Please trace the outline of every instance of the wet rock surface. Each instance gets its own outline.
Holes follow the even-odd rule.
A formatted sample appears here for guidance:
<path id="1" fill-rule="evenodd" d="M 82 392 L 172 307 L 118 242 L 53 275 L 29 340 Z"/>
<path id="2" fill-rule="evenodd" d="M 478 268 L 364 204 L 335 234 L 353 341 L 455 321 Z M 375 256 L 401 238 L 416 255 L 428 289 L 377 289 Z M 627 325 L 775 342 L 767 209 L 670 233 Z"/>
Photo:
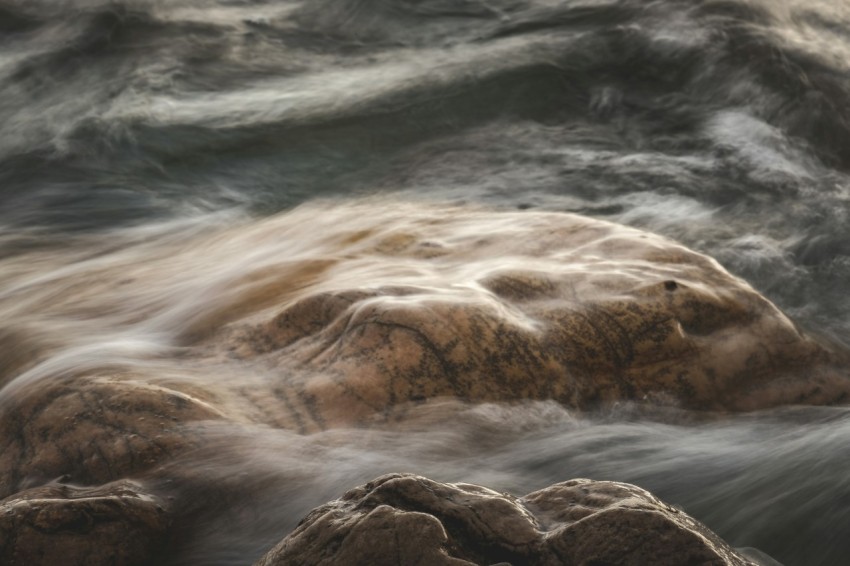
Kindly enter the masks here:
<path id="1" fill-rule="evenodd" d="M 257 264 L 211 294 L 221 298 L 208 312 L 190 310 L 164 320 L 167 327 L 182 321 L 174 343 L 118 364 L 108 355 L 88 369 L 56 370 L 50 356 L 88 356 L 93 350 L 87 339 L 61 346 L 65 333 L 30 332 L 6 340 L 22 355 L 10 357 L 12 368 L 28 368 L 20 375 L 8 377 L 0 397 L 0 496 L 5 498 L 0 554 L 15 564 L 51 562 L 54 551 L 82 564 L 142 563 L 157 547 L 163 521 L 203 515 L 229 484 L 207 478 L 203 463 L 189 473 L 197 490 L 183 502 L 192 512 L 162 508 L 118 481 L 133 479 L 167 486 L 188 454 L 215 454 L 216 444 L 201 432 L 207 422 L 300 435 L 340 429 L 395 430 L 450 418 L 453 410 L 475 404 L 550 401 L 581 412 L 623 401 L 684 411 L 737 411 L 800 403 L 839 403 L 850 393 L 850 384 L 839 367 L 846 357 L 804 334 L 775 306 L 713 260 L 666 239 L 618 225 L 567 214 L 417 209 L 414 216 L 401 209 L 364 230 L 356 205 L 328 221 L 322 257 L 278 258 Z M 701 527 L 663 505 L 625 488 L 565 484 L 516 500 L 474 487 L 448 487 L 416 479 L 391 477 L 368 488 L 356 519 L 341 519 L 353 533 L 417 532 L 432 545 L 415 556 L 424 563 L 536 561 L 540 563 L 617 563 L 622 548 L 644 549 L 646 561 L 663 563 L 692 550 L 695 563 L 728 563 L 723 546 L 691 546 Z M 165 272 L 178 279 L 188 258 L 158 251 L 131 279 L 126 271 L 88 273 L 91 284 L 68 288 L 31 304 L 48 320 L 65 319 L 98 328 L 100 311 L 116 317 L 133 284 L 144 300 L 126 318 L 141 324 L 162 298 L 157 288 Z M 276 242 L 286 222 L 315 222 L 316 212 L 308 209 L 267 221 L 250 233 L 251 240 L 229 242 L 232 250 L 251 249 L 251 242 Z M 386 548 L 351 542 L 340 547 L 341 557 L 409 563 L 403 541 Z M 303 527 L 267 560 L 285 560 L 311 551 L 310 540 L 330 537 L 323 548 L 332 549 L 338 536 Z M 391 486 L 410 490 L 411 505 L 377 502 Z M 553 498 L 578 498 L 568 513 L 591 508 L 594 514 L 576 518 L 550 503 Z M 645 525 L 659 536 L 644 541 Z M 213 237 L 206 244 L 211 253 L 219 247 Z M 358 498 L 352 494 L 327 512 Z M 185 256 L 197 254 L 194 241 Z"/>
<path id="2" fill-rule="evenodd" d="M 18 564 L 82 566 L 108 565 L 127 566 L 148 564 L 167 536 L 169 520 L 164 502 L 146 493 L 140 485 L 129 481 L 121 481 L 93 488 L 85 488 L 55 484 L 27 490 L 0 501 L 0 563 L 12 565 Z"/>
<path id="3" fill-rule="evenodd" d="M 18 490 L 60 478 L 74 485 L 97 485 L 140 474 L 178 454 L 197 446 L 200 440 L 180 426 L 183 422 L 219 418 L 220 414 L 208 404 L 187 394 L 132 378 L 80 376 L 27 388 L 19 392 L 14 405 L 6 404 L 0 413 L 0 497 L 6 497 Z"/>
<path id="4" fill-rule="evenodd" d="M 342 565 L 350 564 L 411 565 L 460 565 L 495 564 L 574 565 L 582 564 L 637 565 L 655 564 L 752 565 L 699 522 L 634 485 L 578 479 L 560 483 L 518 498 L 473 485 L 438 483 L 417 475 L 384 475 L 311 512 L 294 531 L 258 562 L 256 566 L 275 566 L 287 564 Z"/>
<path id="5" fill-rule="evenodd" d="M 753 410 L 791 403 L 820 404 L 841 402 L 850 394 L 850 384 L 839 367 L 844 358 L 801 332 L 778 308 L 712 259 L 659 236 L 605 222 L 564 214 L 480 214 L 423 218 L 415 229 L 394 230 L 345 246 L 346 257 L 315 286 L 321 291 L 302 293 L 287 306 L 233 332 L 220 334 L 217 343 L 232 358 L 255 361 L 295 376 L 274 391 L 304 431 L 370 421 L 404 419 L 411 403 L 446 396 L 471 402 L 554 399 L 568 407 L 584 409 L 619 401 L 647 401 L 699 410 Z M 368 278 L 358 271 L 368 264 Z"/>

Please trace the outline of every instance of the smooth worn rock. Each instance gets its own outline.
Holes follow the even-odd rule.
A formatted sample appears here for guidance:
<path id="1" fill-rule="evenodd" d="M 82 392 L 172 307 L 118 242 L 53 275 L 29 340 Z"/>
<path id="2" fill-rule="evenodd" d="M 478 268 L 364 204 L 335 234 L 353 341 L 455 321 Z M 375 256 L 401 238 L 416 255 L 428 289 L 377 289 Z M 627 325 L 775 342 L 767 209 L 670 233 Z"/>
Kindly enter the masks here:
<path id="1" fill-rule="evenodd" d="M 198 439 L 180 426 L 187 421 L 221 418 L 221 414 L 204 401 L 185 393 L 124 376 L 113 375 L 109 377 L 89 376 L 70 377 L 62 380 L 43 382 L 21 389 L 15 397 L 16 403 L 0 407 L 0 497 L 6 497 L 19 490 L 61 478 L 66 482 L 81 485 L 98 485 L 134 475 L 154 467 L 173 456 L 197 445 Z"/>
<path id="2" fill-rule="evenodd" d="M 167 535 L 169 521 L 165 506 L 162 501 L 143 492 L 141 485 L 128 481 L 122 481 L 94 488 L 84 488 L 54 484 L 28 490 L 0 502 L 0 563 L 9 565 L 124 566 L 148 564 Z"/>
<path id="3" fill-rule="evenodd" d="M 567 214 L 477 212 L 429 215 L 421 210 L 402 230 L 390 227 L 377 235 L 347 243 L 340 250 L 343 259 L 275 315 L 217 338 L 232 357 L 262 361 L 294 376 L 279 383 L 274 392 L 304 430 L 385 419 L 402 420 L 411 403 L 445 396 L 472 402 L 552 399 L 570 407 L 583 409 L 622 400 L 648 401 L 701 410 L 751 410 L 789 403 L 823 404 L 842 401 L 850 392 L 850 382 L 837 367 L 844 358 L 805 335 L 769 301 L 711 259 L 664 238 L 614 224 Z"/>
<path id="4" fill-rule="evenodd" d="M 473 485 L 439 483 L 419 476 L 394 474 L 383 476 L 311 512 L 296 529 L 258 562 L 256 566 L 303 564 L 321 566 L 366 564 L 375 565 L 452 565 L 526 564 L 538 566 L 602 565 L 751 565 L 705 526 L 634 485 L 578 479 L 560 483 L 519 498 Z"/>
<path id="5" fill-rule="evenodd" d="M 119 479 L 170 479 L 168 466 L 184 457 L 216 451 L 200 421 L 302 433 L 345 427 L 397 427 L 421 417 L 420 425 L 474 403 L 548 400 L 582 410 L 622 401 L 709 411 L 748 410 L 793 403 L 835 403 L 847 399 L 846 357 L 808 337 L 764 297 L 709 258 L 666 239 L 629 228 L 568 214 L 514 213 L 406 205 L 387 207 L 353 204 L 334 209 L 300 209 L 251 226 L 202 235 L 173 249 L 155 244 L 120 259 L 117 270 L 104 261 L 57 270 L 53 278 L 18 281 L 20 307 L 5 325 L 26 319 L 28 326 L 0 332 L 6 366 L 0 373 L 0 498 L 7 497 L 2 550 L 14 563 L 49 562 L 53 539 L 71 561 L 131 563 L 151 550 L 148 522 L 137 520 L 141 499 L 111 491 Z M 397 542 L 389 555 L 353 538 L 325 540 L 326 550 L 380 562 L 386 555 L 401 563 L 514 560 L 540 551 L 541 560 L 585 560 L 570 553 L 582 548 L 603 562 L 627 547 L 651 548 L 654 556 L 678 551 L 698 528 L 668 527 L 676 514 L 625 505 L 634 498 L 616 497 L 616 529 L 608 526 L 609 510 L 589 505 L 594 514 L 567 527 L 560 518 L 548 528 L 533 495 L 520 502 L 478 488 L 434 486 L 430 497 L 402 478 L 383 483 L 413 486 L 410 507 L 371 505 L 352 531 L 414 533 L 427 543 L 421 552 Z M 58 482 L 78 486 L 106 485 L 97 496 L 56 495 L 28 504 L 30 490 Z M 306 245 L 285 238 L 287 225 L 303 225 L 291 233 L 300 238 L 321 218 L 317 240 Z M 326 536 L 312 530 L 309 537 L 291 539 L 286 557 L 311 537 Z M 200 494 L 220 493 L 228 488 L 198 481 Z M 641 543 L 644 523 L 663 535 Z M 185 505 L 199 510 L 209 503 L 202 498 Z M 594 538 L 596 532 L 610 532 L 608 542 Z M 121 549 L 114 559 L 106 557 L 111 546 Z M 121 547 L 125 534 L 136 542 Z M 122 329 L 114 341 L 107 330 Z M 539 518 L 521 522 L 532 510 Z M 715 556 L 703 548 L 695 557 Z"/>

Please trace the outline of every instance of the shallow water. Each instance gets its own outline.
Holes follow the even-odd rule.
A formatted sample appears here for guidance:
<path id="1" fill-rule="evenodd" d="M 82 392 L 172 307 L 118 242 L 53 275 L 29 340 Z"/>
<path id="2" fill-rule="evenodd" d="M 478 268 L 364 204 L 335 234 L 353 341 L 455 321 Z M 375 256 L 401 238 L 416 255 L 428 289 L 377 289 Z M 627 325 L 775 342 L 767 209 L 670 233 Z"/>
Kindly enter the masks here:
<path id="1" fill-rule="evenodd" d="M 309 287 L 339 242 L 325 236 L 356 208 L 363 230 L 380 230 L 384 209 L 446 203 L 468 209 L 571 211 L 661 233 L 711 256 L 771 299 L 802 327 L 839 347 L 850 347 L 850 240 L 847 229 L 850 200 L 850 5 L 838 1 L 546 0 L 122 1 L 0 0 L 0 383 L 0 410 L 18 387 L 81 372 L 119 368 L 193 381 L 232 379 L 228 371 L 201 371 L 187 362 L 186 349 L 214 328 L 270 307 Z M 206 484 L 219 482 L 241 495 L 212 509 L 186 509 L 200 516 L 172 563 L 247 563 L 279 540 L 307 510 L 380 473 L 412 470 L 438 480 L 477 482 L 518 494 L 580 476 L 633 482 L 690 512 L 736 546 L 759 548 L 784 564 L 841 564 L 850 550 L 847 481 L 848 412 L 844 407 L 783 409 L 704 422 L 649 416 L 626 405 L 601 415 L 575 414 L 545 402 L 469 408 L 448 427 L 439 423 L 401 431 L 330 431 L 308 437 L 253 425 L 202 425 L 218 449 L 173 463 L 173 492 L 188 501 Z M 405 265 L 360 265 L 357 281 L 404 275 Z"/>

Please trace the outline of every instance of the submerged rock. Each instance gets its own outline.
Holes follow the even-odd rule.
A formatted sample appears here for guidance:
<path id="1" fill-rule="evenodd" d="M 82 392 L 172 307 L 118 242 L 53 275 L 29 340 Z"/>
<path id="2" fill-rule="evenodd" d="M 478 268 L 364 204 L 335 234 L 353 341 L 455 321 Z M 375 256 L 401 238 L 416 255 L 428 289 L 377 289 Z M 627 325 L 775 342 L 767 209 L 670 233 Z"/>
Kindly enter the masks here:
<path id="1" fill-rule="evenodd" d="M 632 565 L 638 566 L 686 564 L 742 566 L 754 564 L 738 554 L 702 524 L 636 486 L 622 483 L 577 479 L 560 483 L 518 498 L 473 485 L 437 483 L 421 476 L 390 474 L 349 491 L 343 497 L 313 510 L 292 533 L 260 560 L 255 566 L 278 566 L 286 564 L 307 564 L 322 566 L 363 564 L 378 565 L 453 565 L 524 564 L 562 566 L 583 564 Z"/>

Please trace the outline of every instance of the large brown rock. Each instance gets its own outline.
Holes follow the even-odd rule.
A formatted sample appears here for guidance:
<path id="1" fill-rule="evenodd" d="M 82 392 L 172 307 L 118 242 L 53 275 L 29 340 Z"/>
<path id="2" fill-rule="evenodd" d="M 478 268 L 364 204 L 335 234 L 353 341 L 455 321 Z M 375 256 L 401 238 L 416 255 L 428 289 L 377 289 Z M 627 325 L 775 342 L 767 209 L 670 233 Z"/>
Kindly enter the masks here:
<path id="1" fill-rule="evenodd" d="M 419 476 L 394 474 L 383 476 L 312 511 L 293 532 L 261 559 L 256 566 L 278 566 L 296 564 L 323 566 L 366 564 L 393 566 L 454 566 L 503 563 L 546 566 L 595 565 L 662 565 L 685 564 L 742 566 L 752 564 L 736 553 L 707 528 L 683 512 L 664 503 L 642 489 L 628 484 L 580 479 L 560 483 L 518 498 L 473 485 L 439 483 Z"/>
<path id="2" fill-rule="evenodd" d="M 789 403 L 823 404 L 843 401 L 850 392 L 850 382 L 837 367 L 845 359 L 802 333 L 782 312 L 743 281 L 729 274 L 716 261 L 664 238 L 614 224 L 567 214 L 426 211 L 397 227 L 392 225 L 345 243 L 339 250 L 340 261 L 275 313 L 259 316 L 238 331 L 220 335 L 217 340 L 231 356 L 262 362 L 291 376 L 274 391 L 304 430 L 404 418 L 412 403 L 444 396 L 473 402 L 552 398 L 567 406 L 583 409 L 621 400 L 650 401 L 701 410 L 751 410 Z"/>
<path id="3" fill-rule="evenodd" d="M 307 207 L 253 225 L 199 236 L 175 250 L 147 243 L 131 255 L 95 262 L 91 268 L 57 269 L 63 276 L 18 290 L 22 331 L 0 330 L 10 368 L 29 368 L 39 376 L 22 380 L 12 376 L 0 395 L 0 484 L 15 487 L 26 476 L 52 478 L 67 474 L 82 482 L 110 481 L 181 451 L 179 423 L 210 419 L 237 420 L 306 432 L 349 425 L 374 425 L 406 419 L 413 407 L 440 397 L 469 402 L 552 400 L 583 410 L 622 400 L 667 404 L 709 411 L 750 410 L 785 404 L 841 403 L 850 393 L 846 357 L 804 334 L 773 304 L 713 260 L 660 236 L 571 214 L 490 211 L 400 204 L 382 208 L 364 202 L 324 210 Z M 111 358 L 86 360 L 96 371 L 53 374 L 37 365 L 63 350 L 75 323 L 107 340 L 109 324 L 144 324 L 146 317 L 157 317 L 179 327 L 180 354 L 115 370 Z M 212 277 L 228 261 L 245 268 L 228 274 L 209 299 L 183 311 L 163 299 L 174 292 L 182 305 L 197 300 L 188 281 Z M 37 435 L 61 446 L 92 435 L 102 447 L 64 469 L 53 448 L 38 448 Z M 317 239 L 308 246 L 292 240 L 319 222 Z M 243 261 L 246 250 L 263 260 Z M 117 434 L 135 439 L 130 442 L 110 440 Z M 34 448 L 22 453 L 21 438 Z M 299 244 L 310 253 L 292 253 Z"/>
<path id="4" fill-rule="evenodd" d="M 52 252 L 13 258 L 5 271 L 10 292 L 2 297 L 0 392 L 0 497 L 10 512 L 0 544 L 0 556 L 36 556 L 47 539 L 64 541 L 68 556 L 93 557 L 89 550 L 114 543 L 135 519 L 136 507 L 107 486 L 97 501 L 56 495 L 21 505 L 29 490 L 54 482 L 90 488 L 124 479 L 168 478 L 168 464 L 192 451 L 214 450 L 197 422 L 214 420 L 305 432 L 348 426 L 393 426 L 419 418 L 428 423 L 428 408 L 458 407 L 468 403 L 552 400 L 581 410 L 623 400 L 709 411 L 748 410 L 792 403 L 836 403 L 847 399 L 846 357 L 804 334 L 770 302 L 711 259 L 668 240 L 630 228 L 568 214 L 513 213 L 407 205 L 381 206 L 368 203 L 324 209 L 306 207 L 262 222 L 158 242 L 107 242 L 98 252 L 71 259 Z M 105 505 L 116 518 L 89 530 L 32 529 L 22 538 L 7 534 L 54 515 L 60 525 L 88 524 L 91 509 Z M 422 527 L 436 541 L 442 532 L 432 520 Z M 300 242 L 319 221 L 314 242 Z M 386 509 L 376 508 L 370 521 L 381 519 Z M 45 265 L 54 266 L 49 277 L 38 274 Z M 617 538 L 633 540 L 625 526 Z"/>

